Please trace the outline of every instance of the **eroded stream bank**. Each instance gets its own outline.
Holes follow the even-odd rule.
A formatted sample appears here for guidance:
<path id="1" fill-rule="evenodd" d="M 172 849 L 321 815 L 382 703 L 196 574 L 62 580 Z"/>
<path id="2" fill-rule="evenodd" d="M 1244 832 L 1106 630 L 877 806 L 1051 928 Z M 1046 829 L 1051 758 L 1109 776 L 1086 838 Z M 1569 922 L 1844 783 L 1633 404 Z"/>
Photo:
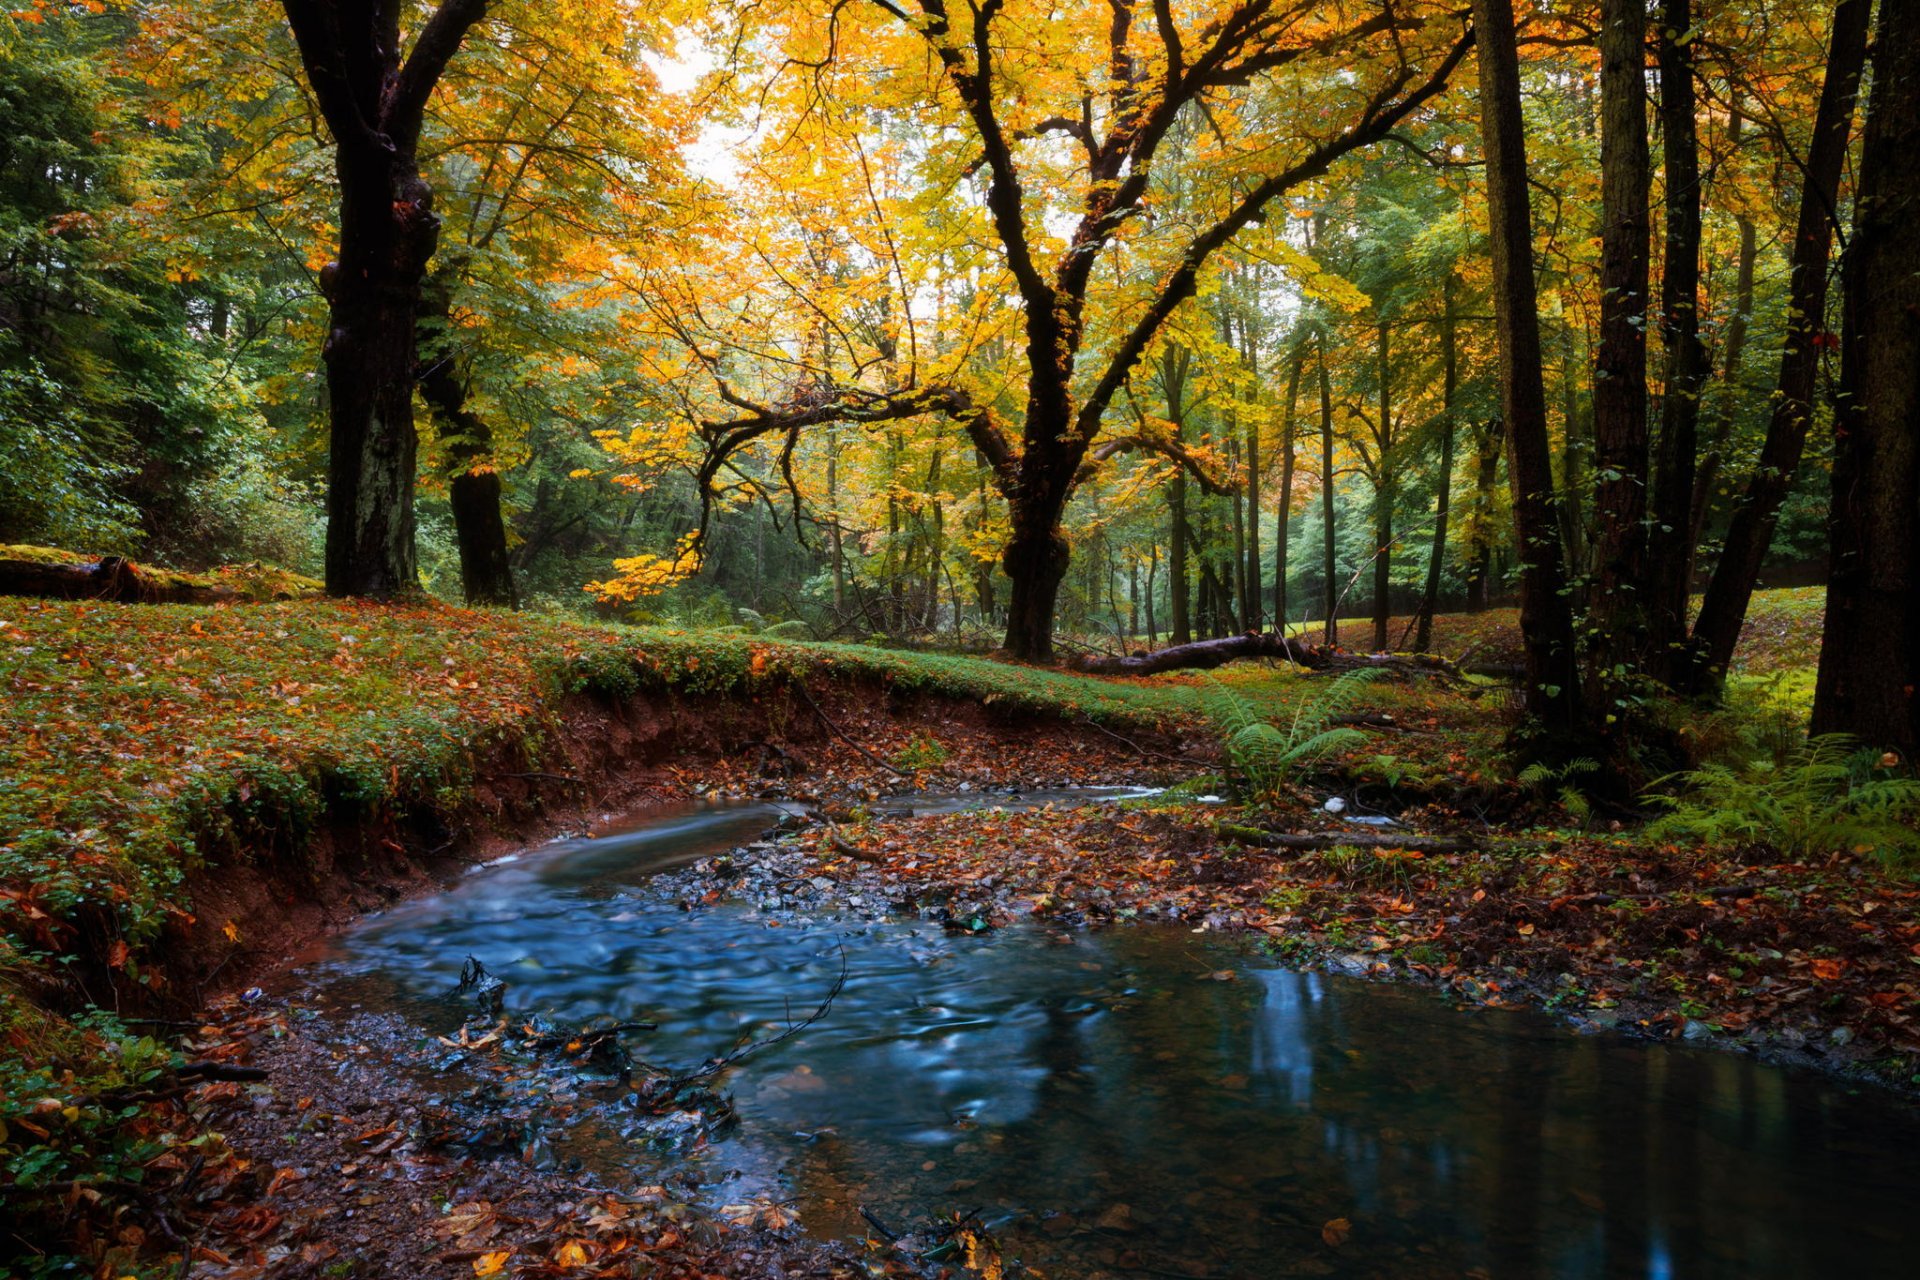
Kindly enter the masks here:
<path id="1" fill-rule="evenodd" d="M 1053 1275 L 1808 1275 L 1896 1273 L 1908 1260 L 1897 1228 L 1920 1185 L 1920 1116 L 1899 1100 L 1736 1056 L 1581 1035 L 1528 1012 L 1461 1008 L 1428 992 L 1289 970 L 1247 947 L 1174 925 L 1086 932 L 1033 923 L 988 932 L 820 877 L 741 878 L 742 893 L 715 893 L 712 856 L 750 863 L 771 807 L 694 810 L 626 832 L 539 848 L 348 930 L 246 1014 L 272 1079 L 226 1127 L 263 1162 L 305 1171 L 273 1183 L 290 1208 L 275 1230 L 285 1265 L 366 1267 L 360 1272 L 629 1274 L 634 1257 L 665 1258 L 710 1215 L 768 1226 L 792 1218 L 817 1241 L 909 1231 L 976 1208 L 1006 1253 Z M 468 1002 L 449 995 L 469 955 L 506 980 L 507 1020 L 659 1022 L 631 1044 L 652 1063 L 693 1064 L 805 1013 L 834 982 L 844 955 L 848 981 L 826 1019 L 730 1073 L 737 1123 L 711 1132 L 644 1119 L 606 1072 L 528 1055 L 486 1034 Z M 799 1274 L 906 1265 L 901 1255 L 806 1247 L 735 1229 L 727 1239 L 739 1270 Z M 592 1223 L 654 1186 L 629 1212 L 651 1225 Z"/>

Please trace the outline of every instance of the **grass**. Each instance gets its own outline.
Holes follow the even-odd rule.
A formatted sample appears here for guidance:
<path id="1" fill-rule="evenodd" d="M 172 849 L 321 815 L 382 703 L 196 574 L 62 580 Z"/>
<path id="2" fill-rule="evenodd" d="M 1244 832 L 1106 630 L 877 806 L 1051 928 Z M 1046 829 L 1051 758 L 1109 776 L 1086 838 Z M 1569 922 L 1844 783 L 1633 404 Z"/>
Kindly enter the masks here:
<path id="1" fill-rule="evenodd" d="M 1223 685 L 1258 719 L 1283 719 L 1319 686 L 1284 667 L 1243 662 L 1213 673 L 1112 680 L 975 658 L 843 644 L 776 641 L 743 634 L 613 626 L 430 606 L 393 608 L 312 599 L 209 608 L 12 600 L 0 602 L 0 929 L 12 958 L 68 950 L 75 919 L 97 921 L 103 949 L 124 941 L 130 966 L 173 909 L 171 894 L 211 841 L 243 842 L 251 830 L 299 835 L 326 803 L 369 806 L 446 798 L 468 784 L 478 756 L 505 745 L 540 754 L 559 698 L 584 689 L 615 696 L 648 687 L 692 694 L 733 692 L 812 673 L 846 675 L 1059 718 L 1210 733 L 1210 709 Z M 1438 730 L 1452 758 L 1489 759 L 1500 728 L 1495 710 L 1427 684 L 1378 684 L 1367 701 L 1411 726 Z M 1746 671 L 1780 669 L 1811 654 L 1820 601 L 1817 590 L 1762 593 L 1749 626 Z M 1441 639 L 1496 645 L 1510 610 L 1435 621 Z M 1792 673 L 1772 677 L 1773 696 L 1791 698 Z"/>
<path id="2" fill-rule="evenodd" d="M 299 835 L 328 803 L 367 806 L 445 797 L 468 784 L 477 757 L 504 744 L 538 756 L 561 696 L 588 689 L 615 696 L 650 686 L 699 695 L 747 689 L 809 672 L 838 673 L 1062 718 L 1204 729 L 1207 686 L 1201 679 L 1109 680 L 969 658 L 846 645 L 764 641 L 748 635 L 589 625 L 522 615 L 424 607 L 377 607 L 318 600 L 208 608 L 14 600 L 0 606 L 0 923 L 14 955 L 70 950 L 76 921 L 92 920 L 102 952 L 123 941 L 130 970 L 174 908 L 171 895 L 211 842 L 243 844 L 254 831 Z M 1246 665 L 1226 678 L 1261 714 L 1282 714 L 1308 683 L 1286 671 Z M 1439 701 L 1419 690 L 1396 690 L 1383 696 L 1415 709 Z"/>

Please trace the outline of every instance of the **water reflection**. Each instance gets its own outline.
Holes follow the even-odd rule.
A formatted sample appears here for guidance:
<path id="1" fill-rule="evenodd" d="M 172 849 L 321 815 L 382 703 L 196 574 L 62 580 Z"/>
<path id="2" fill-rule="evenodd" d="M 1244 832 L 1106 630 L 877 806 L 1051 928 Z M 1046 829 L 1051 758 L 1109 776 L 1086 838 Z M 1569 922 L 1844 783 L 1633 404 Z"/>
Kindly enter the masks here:
<path id="1" fill-rule="evenodd" d="M 742 1129 L 703 1159 L 707 1172 L 739 1189 L 778 1186 L 800 1196 L 806 1223 L 822 1233 L 862 1232 L 861 1205 L 897 1226 L 980 1205 L 1001 1226 L 1010 1251 L 1057 1275 L 1755 1277 L 1912 1274 L 1905 1222 L 1920 1186 L 1920 1122 L 1909 1107 L 1740 1058 L 1574 1036 L 1549 1020 L 1507 1012 L 1457 1010 L 1426 993 L 1285 970 L 1188 932 L 1128 928 L 1062 942 L 1034 929 L 988 938 L 950 937 L 922 923 L 809 922 L 730 904 L 687 912 L 649 881 L 658 869 L 750 838 L 772 815 L 746 808 L 679 817 L 617 836 L 548 849 L 362 926 L 313 969 L 314 993 L 329 1005 L 401 1010 L 431 1032 L 448 1030 L 460 1013 L 441 998 L 466 954 L 477 954 L 514 983 L 509 1008 L 661 1020 L 649 1057 L 691 1063 L 812 999 L 832 983 L 843 938 L 853 975 L 832 1017 L 735 1078 Z M 580 1132 L 573 1146 L 607 1180 L 644 1177 L 644 1157 Z"/>

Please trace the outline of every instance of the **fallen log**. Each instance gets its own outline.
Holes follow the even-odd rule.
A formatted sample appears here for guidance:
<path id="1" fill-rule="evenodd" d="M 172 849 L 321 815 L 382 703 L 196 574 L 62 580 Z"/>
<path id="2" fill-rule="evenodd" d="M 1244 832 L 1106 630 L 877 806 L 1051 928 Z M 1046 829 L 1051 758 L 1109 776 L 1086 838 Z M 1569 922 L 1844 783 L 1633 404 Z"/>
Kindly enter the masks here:
<path id="1" fill-rule="evenodd" d="M 1239 635 L 1200 641 L 1127 656 L 1077 656 L 1067 664 L 1073 669 L 1089 674 L 1143 676 L 1178 670 L 1211 669 L 1242 658 L 1282 659 L 1310 672 L 1340 672 L 1362 669 L 1377 669 L 1458 679 L 1461 673 L 1454 663 L 1437 655 L 1392 653 L 1359 654 L 1333 645 L 1312 645 L 1276 632 L 1250 632 Z"/>
<path id="2" fill-rule="evenodd" d="M 0 559 L 0 595 L 29 596 L 59 599 L 87 599 L 126 603 L 170 603 L 203 604 L 231 603 L 240 599 L 240 593 L 231 588 L 184 581 L 175 575 L 157 574 L 121 557 L 108 556 L 94 561 L 53 562 L 19 559 Z"/>
<path id="3" fill-rule="evenodd" d="M 1282 833 L 1255 827 L 1225 823 L 1215 826 L 1216 833 L 1233 841 L 1260 847 L 1297 851 L 1316 851 L 1339 847 L 1370 849 L 1396 849 L 1438 854 L 1473 852 L 1486 847 L 1485 842 L 1466 837 L 1427 836 L 1416 833 L 1386 834 L 1366 832 Z"/>

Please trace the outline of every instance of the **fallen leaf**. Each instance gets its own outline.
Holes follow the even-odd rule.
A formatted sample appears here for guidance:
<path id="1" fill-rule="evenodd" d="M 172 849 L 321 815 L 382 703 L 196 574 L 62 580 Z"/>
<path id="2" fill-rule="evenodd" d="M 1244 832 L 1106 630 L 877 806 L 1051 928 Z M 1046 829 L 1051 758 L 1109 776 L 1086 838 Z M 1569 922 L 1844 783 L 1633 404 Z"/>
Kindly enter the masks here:
<path id="1" fill-rule="evenodd" d="M 1352 1225 L 1348 1219 L 1343 1217 L 1330 1220 L 1324 1224 L 1321 1233 L 1323 1241 L 1330 1246 L 1337 1247 L 1343 1244 L 1351 1235 Z"/>

